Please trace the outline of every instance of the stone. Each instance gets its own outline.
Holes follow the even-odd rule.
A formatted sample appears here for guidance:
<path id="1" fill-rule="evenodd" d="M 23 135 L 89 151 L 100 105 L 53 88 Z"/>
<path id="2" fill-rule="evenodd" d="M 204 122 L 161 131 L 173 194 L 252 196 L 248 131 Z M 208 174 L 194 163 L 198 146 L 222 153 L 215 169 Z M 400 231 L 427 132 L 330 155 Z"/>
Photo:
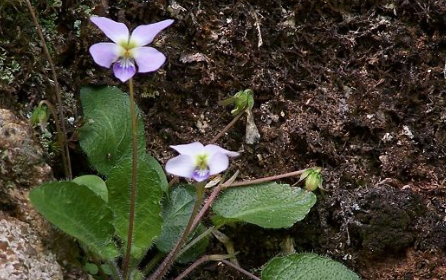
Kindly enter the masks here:
<path id="1" fill-rule="evenodd" d="M 61 266 L 57 263 L 55 255 L 49 251 L 45 249 L 37 232 L 28 224 L 12 217 L 4 216 L 0 218 L 0 279 L 16 280 L 35 279 L 49 279 L 54 280 L 63 279 L 63 272 Z"/>

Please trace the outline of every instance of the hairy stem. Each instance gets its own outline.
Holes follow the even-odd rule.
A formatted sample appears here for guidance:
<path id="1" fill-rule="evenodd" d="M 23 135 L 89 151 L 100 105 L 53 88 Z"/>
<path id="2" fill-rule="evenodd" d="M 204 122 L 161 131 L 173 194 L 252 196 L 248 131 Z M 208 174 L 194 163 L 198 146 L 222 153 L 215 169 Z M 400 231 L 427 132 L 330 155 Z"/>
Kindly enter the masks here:
<path id="1" fill-rule="evenodd" d="M 127 280 L 129 276 L 129 270 L 131 255 L 131 251 L 133 239 L 134 224 L 135 212 L 136 188 L 137 172 L 137 119 L 136 114 L 134 96 L 133 81 L 131 78 L 129 81 L 130 103 L 130 112 L 132 120 L 132 177 L 131 181 L 130 204 L 129 221 L 127 241 L 126 251 L 122 269 L 123 269 L 124 280 Z"/>
<path id="2" fill-rule="evenodd" d="M 266 183 L 264 182 L 274 181 L 283 178 L 295 176 L 300 175 L 306 171 L 308 169 L 304 169 L 300 170 L 287 173 L 277 175 L 273 176 L 256 179 L 236 182 L 230 183 L 232 184 L 225 186 L 228 187 L 232 187 L 245 186 L 255 184 Z"/>
<path id="3" fill-rule="evenodd" d="M 148 279 L 151 280 L 159 280 L 163 278 L 169 268 L 170 268 L 178 254 L 182 246 L 186 241 L 189 234 L 193 228 L 193 223 L 196 215 L 202 203 L 205 189 L 205 183 L 201 182 L 196 184 L 196 188 L 197 198 L 194 205 L 192 212 L 187 225 L 180 238 L 173 248 L 157 269 Z"/>
<path id="4" fill-rule="evenodd" d="M 216 228 L 212 226 L 195 238 L 181 249 L 179 253 L 177 254 L 177 258 L 179 257 L 196 244 L 201 240 L 207 236 L 209 236 Z"/>
<path id="5" fill-rule="evenodd" d="M 200 265 L 208 261 L 218 261 L 223 263 L 231 267 L 244 274 L 250 278 L 256 280 L 261 280 L 261 279 L 251 273 L 240 267 L 226 260 L 228 258 L 232 256 L 230 255 L 208 255 L 202 257 L 196 261 L 177 277 L 173 280 L 180 280 L 187 276 L 188 274 Z"/>
<path id="6" fill-rule="evenodd" d="M 224 183 L 219 185 L 215 187 L 203 206 L 199 213 L 195 217 L 191 228 L 194 229 L 198 224 L 206 212 L 210 207 L 214 201 L 221 190 L 225 188 L 229 185 L 234 182 L 234 181 L 237 177 L 239 173 L 238 170 L 233 176 Z"/>
<path id="7" fill-rule="evenodd" d="M 54 83 L 54 88 L 58 106 L 59 118 L 60 122 L 60 126 L 63 133 L 58 132 L 60 138 L 62 143 L 62 159 L 64 167 L 65 175 L 68 180 L 72 180 L 72 175 L 71 162 L 68 145 L 66 137 L 67 131 L 64 120 L 65 120 L 61 95 L 61 92 L 56 73 L 55 67 L 50 54 L 40 25 L 38 21 L 30 0 L 25 0 L 41 41 L 43 47 L 44 53 L 50 65 L 51 70 L 52 74 L 52 78 Z"/>
<path id="8" fill-rule="evenodd" d="M 108 261 L 107 263 L 110 268 L 112 275 L 113 279 L 116 280 L 123 280 L 123 278 L 119 269 L 117 265 L 114 261 Z"/>

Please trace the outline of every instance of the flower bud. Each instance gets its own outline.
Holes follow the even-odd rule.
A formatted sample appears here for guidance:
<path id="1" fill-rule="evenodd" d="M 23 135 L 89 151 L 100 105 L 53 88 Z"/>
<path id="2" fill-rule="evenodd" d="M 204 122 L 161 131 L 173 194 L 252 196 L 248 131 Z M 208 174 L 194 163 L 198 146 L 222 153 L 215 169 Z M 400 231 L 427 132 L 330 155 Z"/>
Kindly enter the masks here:
<path id="1" fill-rule="evenodd" d="M 317 167 L 316 168 L 312 168 L 307 170 L 301 175 L 300 180 L 304 180 L 305 178 L 305 189 L 309 191 L 314 191 L 318 188 L 322 188 L 322 184 L 323 180 L 321 172 L 321 168 Z"/>

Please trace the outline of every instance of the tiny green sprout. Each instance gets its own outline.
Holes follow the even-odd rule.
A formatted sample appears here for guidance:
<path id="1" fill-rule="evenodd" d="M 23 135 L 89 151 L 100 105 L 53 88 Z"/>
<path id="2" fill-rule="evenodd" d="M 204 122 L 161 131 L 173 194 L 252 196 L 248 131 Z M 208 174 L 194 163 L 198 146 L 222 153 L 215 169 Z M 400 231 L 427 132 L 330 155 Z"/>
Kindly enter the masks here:
<path id="1" fill-rule="evenodd" d="M 31 117 L 30 119 L 33 126 L 38 125 L 39 125 L 43 128 L 46 127 L 49 117 L 50 114 L 49 111 L 48 107 L 41 104 L 39 106 L 34 109 L 31 115 Z"/>
<path id="2" fill-rule="evenodd" d="M 316 168 L 312 168 L 308 169 L 304 172 L 302 174 L 299 181 L 301 181 L 305 179 L 305 189 L 309 191 L 314 191 L 318 188 L 322 189 L 323 177 L 322 179 L 321 168 L 319 167 L 314 167 Z"/>
<path id="3" fill-rule="evenodd" d="M 236 115 L 246 110 L 250 110 L 252 109 L 254 105 L 253 90 L 249 89 L 245 89 L 247 90 L 237 92 L 234 96 L 219 102 L 219 105 L 224 106 L 231 105 L 229 104 L 234 104 L 235 108 L 231 111 L 231 114 Z"/>

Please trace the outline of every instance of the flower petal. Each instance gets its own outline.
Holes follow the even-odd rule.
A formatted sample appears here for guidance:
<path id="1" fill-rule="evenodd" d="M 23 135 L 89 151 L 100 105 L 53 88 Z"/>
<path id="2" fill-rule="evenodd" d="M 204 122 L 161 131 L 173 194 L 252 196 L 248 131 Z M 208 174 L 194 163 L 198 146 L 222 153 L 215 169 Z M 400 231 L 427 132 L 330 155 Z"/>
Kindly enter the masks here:
<path id="1" fill-rule="evenodd" d="M 209 144 L 204 147 L 204 149 L 208 154 L 211 159 L 213 155 L 217 153 L 222 153 L 226 155 L 226 156 L 233 157 L 239 156 L 239 153 L 230 151 L 213 144 Z"/>
<path id="2" fill-rule="evenodd" d="M 151 72 L 158 70 L 162 66 L 166 59 L 166 57 L 160 52 L 154 48 L 150 47 L 139 47 L 131 49 L 131 53 L 136 62 L 138 66 L 138 72 L 142 73 Z"/>
<path id="3" fill-rule="evenodd" d="M 111 64 L 117 60 L 119 51 L 120 46 L 119 46 L 114 43 L 98 43 L 93 45 L 89 48 L 89 51 L 95 62 L 99 65 L 108 68 L 110 68 Z"/>
<path id="4" fill-rule="evenodd" d="M 127 43 L 129 39 L 129 31 L 125 24 L 114 21 L 105 17 L 91 17 L 90 20 L 100 29 L 104 32 L 106 36 L 112 40 L 114 42 L 120 44 Z"/>
<path id="5" fill-rule="evenodd" d="M 188 178 L 192 178 L 193 175 L 195 170 L 195 166 L 194 161 L 191 156 L 185 155 L 180 155 L 171 159 L 167 162 L 165 167 L 166 171 L 167 172 L 174 175 L 183 177 Z"/>
<path id="6" fill-rule="evenodd" d="M 193 143 L 173 146 L 170 146 L 171 148 L 175 150 L 182 155 L 187 155 L 193 157 L 193 158 L 202 153 L 204 149 L 204 146 L 199 142 L 195 142 Z"/>
<path id="7" fill-rule="evenodd" d="M 122 82 L 126 82 L 128 80 L 133 77 L 136 72 L 136 68 L 133 62 L 127 61 L 123 62 L 119 61 L 113 64 L 113 70 L 115 77 L 122 81 Z"/>
<path id="8" fill-rule="evenodd" d="M 227 169 L 229 165 L 229 160 L 227 155 L 223 153 L 219 152 L 216 152 L 210 159 L 208 164 L 209 170 L 209 175 L 214 175 L 219 173 Z"/>
<path id="9" fill-rule="evenodd" d="M 144 46 L 151 43 L 157 34 L 167 27 L 171 25 L 174 21 L 174 20 L 169 19 L 167 20 L 161 21 L 156 23 L 145 25 L 141 25 L 135 28 L 132 33 L 130 39 L 130 44 L 132 44 L 138 47 Z"/>
<path id="10" fill-rule="evenodd" d="M 205 170 L 200 169 L 197 169 L 193 172 L 193 176 L 192 177 L 195 181 L 200 182 L 207 180 L 210 176 L 210 172 L 209 169 L 203 169 Z"/>

